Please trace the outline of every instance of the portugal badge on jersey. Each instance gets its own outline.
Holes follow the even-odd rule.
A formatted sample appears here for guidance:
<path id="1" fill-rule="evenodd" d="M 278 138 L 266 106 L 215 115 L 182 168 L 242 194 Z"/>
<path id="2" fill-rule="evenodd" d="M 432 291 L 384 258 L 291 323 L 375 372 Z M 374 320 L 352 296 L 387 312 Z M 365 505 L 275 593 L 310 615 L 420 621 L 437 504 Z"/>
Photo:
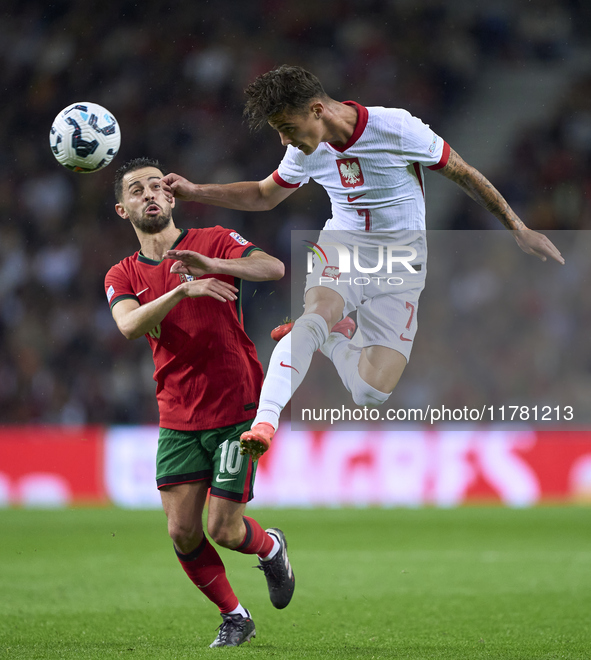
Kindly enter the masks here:
<path id="1" fill-rule="evenodd" d="M 364 179 L 358 158 L 347 158 L 345 159 L 337 159 L 336 163 L 343 186 L 347 188 L 353 188 L 364 184 Z"/>

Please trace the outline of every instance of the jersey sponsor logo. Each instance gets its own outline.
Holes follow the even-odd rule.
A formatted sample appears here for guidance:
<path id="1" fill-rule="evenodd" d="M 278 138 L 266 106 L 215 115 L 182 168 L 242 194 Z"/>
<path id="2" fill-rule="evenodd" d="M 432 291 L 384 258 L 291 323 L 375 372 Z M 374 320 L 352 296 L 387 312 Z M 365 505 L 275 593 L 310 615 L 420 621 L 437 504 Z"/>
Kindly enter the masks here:
<path id="1" fill-rule="evenodd" d="M 349 203 L 353 202 L 362 197 L 365 196 L 366 193 L 365 193 L 354 196 L 348 195 L 347 196 L 347 200 Z"/>
<path id="2" fill-rule="evenodd" d="M 217 474 L 215 481 L 219 483 L 233 481 L 237 480 L 236 479 L 236 477 L 228 478 L 220 478 L 219 474 L 218 476 Z"/>
<path id="3" fill-rule="evenodd" d="M 236 232 L 231 232 L 230 235 L 235 241 L 242 245 L 244 245 L 248 244 L 248 241 L 241 236 L 241 235 Z"/>
<path id="4" fill-rule="evenodd" d="M 407 338 L 403 336 L 403 333 L 401 333 L 400 336 L 400 340 L 403 341 L 407 341 L 411 342 L 414 341 L 410 338 Z"/>
<path id="5" fill-rule="evenodd" d="M 188 282 L 192 281 L 196 279 L 194 276 L 186 274 L 179 274 L 179 276 L 181 283 Z"/>
<path id="6" fill-rule="evenodd" d="M 143 289 L 139 292 L 134 295 L 138 296 L 144 293 L 148 290 L 149 290 L 149 287 L 147 287 Z"/>
<path id="7" fill-rule="evenodd" d="M 359 158 L 348 158 L 346 159 L 337 159 L 336 162 L 342 185 L 347 188 L 351 188 L 363 185 L 364 183 L 364 177 L 360 165 Z"/>
<path id="8" fill-rule="evenodd" d="M 323 271 L 322 276 L 322 277 L 326 277 L 334 279 L 338 279 L 339 278 L 341 273 L 340 272 L 339 268 L 335 266 L 326 266 Z"/>
<path id="9" fill-rule="evenodd" d="M 112 285 L 108 287 L 107 294 L 108 301 L 110 304 L 110 302 L 113 297 L 115 293 L 114 287 Z"/>

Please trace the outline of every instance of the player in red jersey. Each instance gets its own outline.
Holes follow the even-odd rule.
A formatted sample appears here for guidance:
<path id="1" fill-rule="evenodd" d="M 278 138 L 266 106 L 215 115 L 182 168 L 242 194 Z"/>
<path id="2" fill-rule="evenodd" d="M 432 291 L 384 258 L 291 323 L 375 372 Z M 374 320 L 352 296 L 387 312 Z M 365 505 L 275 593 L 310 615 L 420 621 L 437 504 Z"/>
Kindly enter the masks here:
<path id="1" fill-rule="evenodd" d="M 248 611 L 241 605 L 229 584 L 222 561 L 203 531 L 202 515 L 209 490 L 211 495 L 207 518 L 207 532 L 218 545 L 243 553 L 259 555 L 259 567 L 265 572 L 272 604 L 281 609 L 290 602 L 294 588 L 294 577 L 287 555 L 284 533 L 274 527 L 264 531 L 254 519 L 244 516 L 246 504 L 252 498 L 256 466 L 251 457 L 240 455 L 239 439 L 254 417 L 264 375 L 254 346 L 242 327 L 241 280 L 260 281 L 280 279 L 284 273 L 283 264 L 231 230 L 219 226 L 185 230 L 177 229 L 171 216 L 175 201 L 169 202 L 161 189 L 163 173 L 158 161 L 142 158 L 128 162 L 117 171 L 115 183 L 116 212 L 133 225 L 142 249 L 111 268 L 105 277 L 105 290 L 117 326 L 126 338 L 133 339 L 146 335 L 153 352 L 160 422 L 156 477 L 176 554 L 185 572 L 198 588 L 219 607 L 223 620 L 212 646 L 236 646 L 255 637 L 255 627 Z M 184 265 L 177 257 L 190 257 L 191 265 Z"/>
<path id="2" fill-rule="evenodd" d="M 286 152 L 276 171 L 263 180 L 219 185 L 196 185 L 173 173 L 164 178 L 165 190 L 179 199 L 244 210 L 258 211 L 272 209 L 312 178 L 324 187 L 330 198 L 332 216 L 323 227 L 346 237 L 335 239 L 351 254 L 362 239 L 364 245 L 384 241 L 379 232 L 414 232 L 418 235 L 412 250 L 424 255 L 418 271 L 403 280 L 409 292 L 389 296 L 373 283 L 366 288 L 340 286 L 333 262 L 315 263 L 321 275 L 328 264 L 329 274 L 321 278 L 313 271 L 307 279 L 304 314 L 293 324 L 293 330 L 281 339 L 272 355 L 253 428 L 243 435 L 243 449 L 256 457 L 267 450 L 278 425 L 280 413 L 307 373 L 313 354 L 319 349 L 332 360 L 344 384 L 358 405 L 380 406 L 388 399 L 405 369 L 417 326 L 416 311 L 426 272 L 425 227 L 425 206 L 422 167 L 429 167 L 453 181 L 508 228 L 523 252 L 565 263 L 558 249 L 543 235 L 528 229 L 490 182 L 482 174 L 465 162 L 445 141 L 420 120 L 401 108 L 365 107 L 354 101 L 340 102 L 328 96 L 317 77 L 298 66 L 283 66 L 257 77 L 248 87 L 245 113 L 255 129 L 269 124 L 279 135 Z M 351 343 L 335 324 L 356 308 L 362 344 Z M 317 243 L 331 240 L 323 230 Z"/>

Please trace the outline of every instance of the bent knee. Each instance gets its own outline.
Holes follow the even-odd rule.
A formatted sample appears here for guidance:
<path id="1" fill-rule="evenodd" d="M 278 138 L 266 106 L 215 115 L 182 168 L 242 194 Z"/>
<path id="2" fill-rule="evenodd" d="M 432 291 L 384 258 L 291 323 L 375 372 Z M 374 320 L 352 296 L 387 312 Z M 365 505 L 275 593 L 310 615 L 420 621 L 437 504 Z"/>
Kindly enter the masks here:
<path id="1" fill-rule="evenodd" d="M 327 324 L 328 332 L 339 321 L 343 318 L 343 306 L 314 306 L 306 307 L 306 311 L 300 318 L 305 320 L 305 317 L 310 314 L 315 314 L 321 316 Z"/>
<path id="2" fill-rule="evenodd" d="M 376 389 L 367 383 L 358 375 L 354 380 L 352 384 L 351 394 L 355 404 L 359 406 L 367 406 L 376 407 L 381 405 L 387 401 L 391 394 L 391 392 L 385 393 Z"/>
<path id="3" fill-rule="evenodd" d="M 208 534 L 215 543 L 223 547 L 231 549 L 238 547 L 242 541 L 243 533 L 241 535 L 241 527 L 237 524 L 232 524 L 232 522 L 222 518 L 215 518 L 208 521 Z"/>
<path id="4" fill-rule="evenodd" d="M 378 400 L 374 397 L 365 393 L 361 392 L 356 392 L 351 394 L 353 401 L 357 406 L 372 407 L 377 407 L 383 404 L 385 401 Z"/>
<path id="5" fill-rule="evenodd" d="M 189 526 L 178 523 L 169 523 L 168 528 L 168 532 L 175 546 L 180 552 L 187 553 L 195 549 L 202 539 L 203 535 L 203 530 L 198 526 Z"/>
<path id="6" fill-rule="evenodd" d="M 324 318 L 330 331 L 333 325 L 342 319 L 344 308 L 344 300 L 340 294 L 325 287 L 315 287 L 308 290 L 306 296 L 304 317 L 309 314 L 317 314 Z"/>

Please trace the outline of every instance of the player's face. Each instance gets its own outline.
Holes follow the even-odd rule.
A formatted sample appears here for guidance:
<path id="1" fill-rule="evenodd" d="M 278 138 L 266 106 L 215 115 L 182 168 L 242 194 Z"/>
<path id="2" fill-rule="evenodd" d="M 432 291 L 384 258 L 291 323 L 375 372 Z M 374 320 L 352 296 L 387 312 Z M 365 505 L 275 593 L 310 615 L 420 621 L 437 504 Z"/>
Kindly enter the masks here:
<path id="1" fill-rule="evenodd" d="M 171 222 L 174 199 L 172 204 L 167 201 L 160 182 L 164 174 L 158 169 L 151 166 L 126 173 L 122 179 L 123 191 L 123 198 L 122 203 L 116 205 L 117 212 L 124 218 L 128 218 L 137 229 L 148 234 L 156 234 L 165 229 Z"/>
<path id="2" fill-rule="evenodd" d="M 306 155 L 312 154 L 323 140 L 324 126 L 317 113 L 311 109 L 302 113 L 288 112 L 283 112 L 269 120 L 269 124 L 280 134 L 281 142 L 284 146 L 291 145 L 300 150 Z"/>

